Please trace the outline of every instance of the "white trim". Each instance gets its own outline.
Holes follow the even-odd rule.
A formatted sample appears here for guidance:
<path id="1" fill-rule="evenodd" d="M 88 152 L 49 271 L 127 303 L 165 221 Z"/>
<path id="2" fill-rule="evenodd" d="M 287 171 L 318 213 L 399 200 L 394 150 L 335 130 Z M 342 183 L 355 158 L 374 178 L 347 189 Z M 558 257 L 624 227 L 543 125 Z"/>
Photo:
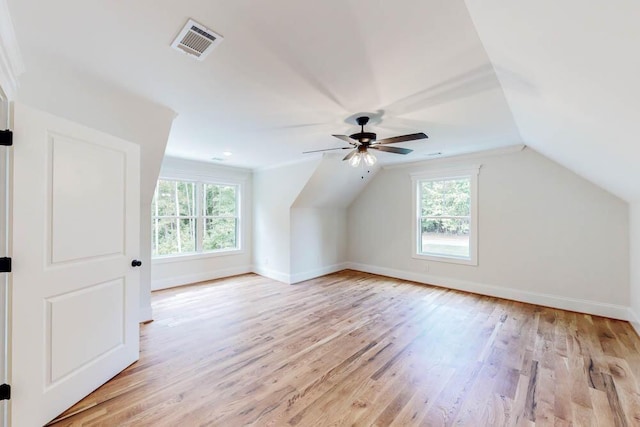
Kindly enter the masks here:
<path id="1" fill-rule="evenodd" d="M 472 266 L 476 267 L 478 265 L 477 256 L 475 260 L 473 257 L 467 258 L 452 256 L 444 256 L 446 255 L 439 256 L 435 254 L 427 254 L 417 253 L 414 247 L 414 252 L 411 258 L 421 260 L 455 264 Z M 477 251 L 473 251 L 470 245 L 470 253 L 477 253 Z"/>
<path id="2" fill-rule="evenodd" d="M 149 322 L 153 320 L 152 308 L 150 305 L 147 307 L 141 307 L 140 310 L 140 315 L 139 322 L 142 323 Z"/>
<path id="3" fill-rule="evenodd" d="M 348 267 L 348 263 L 339 263 L 336 264 L 305 272 L 290 275 L 290 279 L 289 283 L 294 284 L 309 280 L 329 274 L 344 270 Z"/>
<path id="4" fill-rule="evenodd" d="M 290 276 L 289 274 L 270 269 L 254 265 L 252 268 L 253 273 L 257 274 L 261 276 L 287 284 L 290 284 Z"/>
<path id="5" fill-rule="evenodd" d="M 165 278 L 158 280 L 152 280 L 151 286 L 151 290 L 154 291 L 201 282 L 239 275 L 253 272 L 251 266 L 241 266 L 204 272 L 185 275 Z"/>
<path id="6" fill-rule="evenodd" d="M 156 257 L 151 260 L 153 265 L 173 263 L 203 259 L 214 258 L 224 256 L 228 256 L 241 255 L 245 253 L 245 250 L 241 249 L 233 249 L 229 250 L 222 250 L 210 252 L 198 252 L 182 254 L 162 256 Z"/>
<path id="7" fill-rule="evenodd" d="M 427 164 L 431 165 L 440 163 L 444 164 L 453 162 L 469 160 L 487 157 L 516 153 L 524 150 L 527 146 L 523 144 L 518 144 L 500 148 L 474 152 L 464 153 L 441 157 L 425 159 L 412 162 L 387 165 L 382 166 L 383 169 L 392 169 L 409 168 Z"/>
<path id="8" fill-rule="evenodd" d="M 606 303 L 527 291 L 474 282 L 388 268 L 350 262 L 347 266 L 353 270 L 405 280 L 474 293 L 554 308 L 601 316 L 628 321 L 630 317 L 629 307 Z"/>
<path id="9" fill-rule="evenodd" d="M 628 308 L 628 320 L 631 325 L 637 334 L 640 336 L 640 317 L 632 308 Z"/>
<path id="10" fill-rule="evenodd" d="M 478 192 L 478 177 L 482 164 L 463 167 L 449 168 L 437 168 L 410 174 L 412 183 L 412 246 L 412 258 L 431 261 L 452 263 L 473 266 L 478 266 L 478 232 L 479 228 L 478 217 L 479 219 L 478 210 L 479 201 Z M 470 177 L 470 191 L 471 205 L 469 235 L 469 258 L 432 254 L 424 254 L 418 252 L 420 235 L 418 219 L 420 215 L 420 207 L 418 201 L 420 196 L 418 183 L 421 181 L 428 181 L 445 180 Z"/>
<path id="11" fill-rule="evenodd" d="M 24 71 L 24 66 L 15 34 L 8 6 L 6 0 L 0 0 L 0 86 L 9 100 L 14 100 L 19 84 L 18 78 Z"/>

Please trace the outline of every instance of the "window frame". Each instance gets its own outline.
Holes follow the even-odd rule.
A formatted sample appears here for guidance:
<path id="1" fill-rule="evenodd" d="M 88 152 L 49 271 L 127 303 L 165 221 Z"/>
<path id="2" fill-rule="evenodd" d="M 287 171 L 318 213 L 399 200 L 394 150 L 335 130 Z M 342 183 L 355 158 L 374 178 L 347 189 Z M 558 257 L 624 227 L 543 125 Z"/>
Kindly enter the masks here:
<path id="1" fill-rule="evenodd" d="M 411 174 L 412 186 L 412 257 L 416 259 L 474 266 L 478 266 L 478 178 L 481 165 L 475 165 L 466 167 L 441 169 L 420 172 Z M 439 181 L 460 179 L 467 178 L 470 180 L 470 200 L 469 231 L 469 258 L 461 257 L 421 253 L 420 251 L 421 227 L 420 221 L 421 217 L 420 187 L 420 183 L 426 181 Z"/>
<path id="2" fill-rule="evenodd" d="M 151 258 L 154 264 L 159 264 L 183 261 L 189 259 L 197 259 L 221 256 L 235 255 L 244 253 L 242 225 L 243 185 L 241 182 L 231 182 L 223 180 L 209 179 L 203 177 L 193 178 L 189 178 L 178 176 L 164 175 L 159 177 L 156 183 L 155 193 L 158 181 L 175 181 L 195 184 L 196 194 L 196 217 L 178 217 L 182 219 L 187 218 L 195 218 L 196 222 L 196 240 L 195 244 L 196 248 L 195 252 L 178 253 L 163 255 L 154 255 L 152 245 L 151 249 Z M 235 187 L 236 193 L 236 205 L 235 209 L 236 215 L 236 247 L 234 248 L 204 251 L 203 248 L 205 222 L 207 218 L 217 218 L 206 215 L 206 210 L 203 204 L 204 198 L 204 185 L 217 185 L 222 186 Z M 151 233 L 154 234 L 155 218 L 176 218 L 175 216 L 169 217 L 156 217 L 153 211 L 151 214 Z"/>
<path id="3" fill-rule="evenodd" d="M 158 182 L 161 181 L 177 182 L 191 184 L 195 184 L 195 203 L 194 210 L 197 215 L 174 215 L 156 216 L 154 212 L 152 212 L 151 219 L 152 245 L 151 252 L 153 259 L 175 256 L 185 256 L 194 255 L 200 253 L 198 245 L 199 239 L 199 234 L 198 229 L 199 225 L 197 212 L 199 212 L 200 202 L 198 199 L 198 186 L 196 180 L 176 179 L 159 179 L 156 183 L 156 187 L 154 190 L 154 196 L 155 198 L 158 192 Z M 156 220 L 196 220 L 196 232 L 194 246 L 194 251 L 167 255 L 153 256 L 153 235 L 155 232 L 155 226 Z M 153 206 L 153 197 L 152 199 L 152 208 Z"/>
<path id="4" fill-rule="evenodd" d="M 204 238 L 206 223 L 207 219 L 226 218 L 234 218 L 236 222 L 236 234 L 235 238 L 237 247 L 229 249 L 223 249 L 204 251 L 201 247 L 199 252 L 204 254 L 241 251 L 241 219 L 240 215 L 241 205 L 241 201 L 240 184 L 236 183 L 225 183 L 206 181 L 201 181 L 197 183 L 199 192 L 199 217 L 197 218 L 202 220 L 197 222 L 198 234 L 198 240 L 197 245 L 203 246 L 204 242 Z M 235 211 L 236 215 L 232 217 L 228 216 L 217 216 L 207 215 L 206 208 L 203 203 L 205 198 L 204 185 L 213 185 L 231 187 L 235 187 L 236 200 Z"/>

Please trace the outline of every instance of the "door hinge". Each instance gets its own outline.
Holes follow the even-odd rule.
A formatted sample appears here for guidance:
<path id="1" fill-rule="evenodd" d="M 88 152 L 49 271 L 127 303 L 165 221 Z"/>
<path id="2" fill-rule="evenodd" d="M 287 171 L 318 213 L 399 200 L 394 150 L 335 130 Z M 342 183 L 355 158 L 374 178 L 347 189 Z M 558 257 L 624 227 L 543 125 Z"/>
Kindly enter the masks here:
<path id="1" fill-rule="evenodd" d="M 12 259 L 7 257 L 1 257 L 0 260 L 0 273 L 8 273 L 12 271 Z"/>
<path id="2" fill-rule="evenodd" d="M 3 400 L 10 400 L 11 398 L 11 386 L 7 384 L 1 384 L 0 387 L 0 401 Z"/>
<path id="3" fill-rule="evenodd" d="M 13 144 L 13 132 L 10 130 L 0 130 L 0 146 L 12 146 Z"/>

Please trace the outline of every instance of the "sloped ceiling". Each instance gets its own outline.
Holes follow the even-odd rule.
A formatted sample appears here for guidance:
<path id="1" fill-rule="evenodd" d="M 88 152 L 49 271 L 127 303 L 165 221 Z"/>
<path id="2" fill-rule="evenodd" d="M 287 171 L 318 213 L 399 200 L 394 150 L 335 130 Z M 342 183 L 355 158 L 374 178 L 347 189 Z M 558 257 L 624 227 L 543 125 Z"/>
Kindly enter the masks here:
<path id="1" fill-rule="evenodd" d="M 377 164 L 372 167 L 362 165 L 357 168 L 350 167 L 342 161 L 344 154 L 330 154 L 325 154 L 293 204 L 292 208 L 347 208 L 372 179 L 380 168 Z"/>
<path id="2" fill-rule="evenodd" d="M 467 0 L 468 7 L 481 39 L 495 69 L 524 142 L 538 151 L 628 201 L 640 201 L 640 141 L 638 129 L 640 121 L 640 3 L 636 0 L 621 0 L 613 2 L 567 0 L 559 1 L 545 0 L 529 1 Z"/>
<path id="3" fill-rule="evenodd" d="M 178 112 L 167 148 L 168 155 L 207 161 L 227 150 L 234 153 L 223 162 L 228 165 L 257 168 L 304 159 L 302 151 L 343 146 L 329 134 L 354 132 L 354 116 L 360 112 L 376 113 L 372 129 L 382 137 L 424 130 L 431 139 L 401 145 L 416 150 L 408 156 L 379 153 L 380 164 L 420 160 L 433 153 L 454 154 L 525 143 L 626 200 L 640 200 L 639 145 L 636 141 L 636 124 L 640 106 L 640 54 L 640 4 L 635 0 L 620 0 L 615 2 L 472 0 L 332 0 L 320 1 L 276 0 L 262 3 L 254 0 L 143 0 L 122 3 L 111 0 L 7 0 L 28 74 L 38 62 L 33 58 L 54 57 Z M 172 40 L 189 17 L 224 35 L 225 41 L 203 62 L 195 61 L 169 48 Z"/>
<path id="4" fill-rule="evenodd" d="M 34 57 L 50 54 L 170 108 L 178 113 L 167 148 L 167 155 L 207 161 L 227 150 L 234 152 L 223 164 L 254 168 L 305 159 L 302 151 L 343 146 L 343 142 L 329 135 L 356 131 L 352 117 L 361 111 L 377 113 L 372 128 L 383 137 L 424 130 L 431 139 L 402 145 L 417 150 L 408 156 L 379 153 L 381 163 L 416 160 L 436 151 L 447 155 L 520 143 L 520 138 L 498 80 L 474 28 L 463 0 L 279 0 L 269 1 L 241 0 L 147 0 L 125 1 L 101 0 L 8 0 L 28 72 L 33 72 Z M 224 41 L 201 63 L 170 48 L 171 41 L 190 17 L 224 36 Z"/>

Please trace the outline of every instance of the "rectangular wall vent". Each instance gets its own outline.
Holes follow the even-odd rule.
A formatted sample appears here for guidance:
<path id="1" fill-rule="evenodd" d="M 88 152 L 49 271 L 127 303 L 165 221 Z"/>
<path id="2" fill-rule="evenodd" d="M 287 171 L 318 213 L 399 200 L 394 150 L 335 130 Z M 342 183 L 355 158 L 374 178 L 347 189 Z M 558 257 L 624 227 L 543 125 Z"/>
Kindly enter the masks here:
<path id="1" fill-rule="evenodd" d="M 210 53 L 212 49 L 216 46 L 223 40 L 222 36 L 207 28 L 193 20 L 189 19 L 181 31 L 173 42 L 171 46 L 175 49 L 187 54 L 201 61 Z"/>

